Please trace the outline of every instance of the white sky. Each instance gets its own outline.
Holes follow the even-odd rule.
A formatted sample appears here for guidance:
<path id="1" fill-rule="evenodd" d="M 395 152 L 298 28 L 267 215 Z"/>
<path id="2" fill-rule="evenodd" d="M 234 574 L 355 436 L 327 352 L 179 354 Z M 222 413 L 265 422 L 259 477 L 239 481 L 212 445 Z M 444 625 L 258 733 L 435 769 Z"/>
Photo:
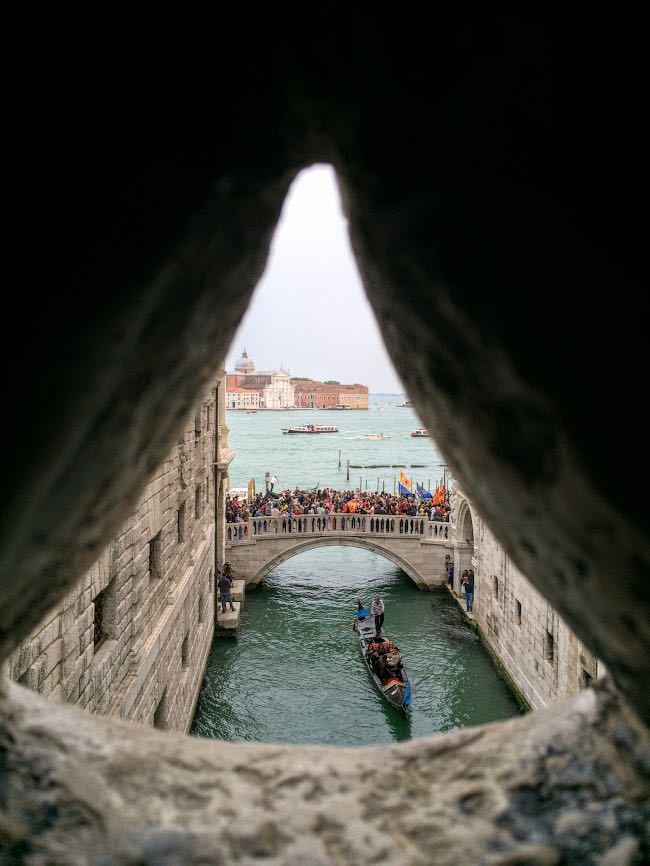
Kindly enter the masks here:
<path id="1" fill-rule="evenodd" d="M 342 213 L 334 172 L 330 166 L 319 165 L 301 172 L 290 189 L 273 241 L 267 268 L 253 295 L 251 304 L 237 332 L 227 359 L 227 369 L 231 371 L 244 346 L 258 369 L 274 369 L 282 365 L 294 375 L 312 377 L 319 380 L 334 379 L 344 383 L 357 382 L 368 385 L 371 392 L 403 392 L 402 387 L 387 353 L 360 279 L 347 234 L 347 222 Z"/>

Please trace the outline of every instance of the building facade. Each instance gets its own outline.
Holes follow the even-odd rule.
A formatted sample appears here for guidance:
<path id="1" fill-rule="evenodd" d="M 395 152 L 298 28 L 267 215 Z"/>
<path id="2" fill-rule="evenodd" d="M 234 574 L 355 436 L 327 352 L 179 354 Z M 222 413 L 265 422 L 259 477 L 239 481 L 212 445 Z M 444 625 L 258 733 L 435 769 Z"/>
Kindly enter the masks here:
<path id="1" fill-rule="evenodd" d="M 271 371 L 256 371 L 253 363 L 245 349 L 235 365 L 235 372 L 227 374 L 226 382 L 227 392 L 234 396 L 229 401 L 229 408 L 236 409 L 250 408 L 243 396 L 236 397 L 237 389 L 244 391 L 256 392 L 258 406 L 253 408 L 276 410 L 284 410 L 296 407 L 294 388 L 290 373 L 282 368 Z M 241 405 L 230 405 L 239 403 Z"/>
<path id="2" fill-rule="evenodd" d="M 337 383 L 325 383 L 314 380 L 293 379 L 293 383 L 295 391 L 296 406 L 302 408 L 333 409 L 337 408 L 368 409 L 368 387 L 360 384 L 344 385 Z"/>
<path id="3" fill-rule="evenodd" d="M 38 692 L 76 704 L 93 712 L 110 715 L 166 729 L 187 731 L 191 722 L 213 635 L 215 603 L 215 569 L 223 562 L 224 546 L 225 480 L 231 458 L 225 415 L 225 391 L 223 370 L 162 466 L 155 472 L 136 506 L 101 557 L 38 629 L 14 651 L 7 664 L 9 677 Z"/>
<path id="4" fill-rule="evenodd" d="M 515 565 L 462 490 L 458 488 L 452 493 L 454 578 L 453 590 L 463 603 L 461 583 L 462 572 L 473 567 L 475 574 L 473 617 L 485 644 L 503 668 L 519 693 L 532 708 L 539 709 L 560 698 L 575 694 L 603 672 L 602 666 L 575 635 L 559 615 Z"/>
<path id="5" fill-rule="evenodd" d="M 231 386 L 226 392 L 226 405 L 228 410 L 256 410 L 260 408 L 260 390 L 246 389 L 235 386 Z"/>

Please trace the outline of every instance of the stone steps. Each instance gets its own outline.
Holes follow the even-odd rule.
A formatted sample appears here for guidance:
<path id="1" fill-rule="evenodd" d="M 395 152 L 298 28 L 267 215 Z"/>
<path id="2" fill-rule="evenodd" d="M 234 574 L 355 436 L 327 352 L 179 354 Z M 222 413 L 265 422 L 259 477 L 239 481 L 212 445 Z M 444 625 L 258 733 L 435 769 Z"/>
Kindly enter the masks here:
<path id="1" fill-rule="evenodd" d="M 217 612 L 217 629 L 233 633 L 239 628 L 240 618 L 241 602 L 233 602 L 235 610 L 233 612 L 228 605 L 226 611 L 227 612 L 222 613 L 220 603 Z"/>

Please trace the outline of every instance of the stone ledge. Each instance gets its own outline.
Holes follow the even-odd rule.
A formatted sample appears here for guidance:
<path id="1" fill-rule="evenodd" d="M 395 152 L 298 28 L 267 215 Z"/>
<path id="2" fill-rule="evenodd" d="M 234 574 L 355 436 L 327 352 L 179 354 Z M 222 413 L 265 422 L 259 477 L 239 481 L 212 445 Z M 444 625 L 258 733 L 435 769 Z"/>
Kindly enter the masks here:
<path id="1" fill-rule="evenodd" d="M 234 630 L 238 629 L 240 621 L 240 615 L 241 603 L 233 601 L 235 610 L 232 612 L 228 606 L 225 613 L 221 612 L 221 608 L 219 605 L 217 612 L 217 626 L 219 629 L 230 630 Z"/>
<path id="2" fill-rule="evenodd" d="M 611 687 L 602 684 L 545 710 L 497 724 L 461 730 L 393 746 L 351 749 L 230 743 L 184 737 L 86 713 L 68 705 L 52 702 L 5 680 L 0 701 L 0 732 L 8 748 L 4 771 L 0 862 L 158 863 L 191 864 L 319 864 L 381 862 L 383 866 L 482 863 L 641 862 L 648 845 L 647 820 L 648 777 L 643 772 L 650 756 L 650 735 Z"/>

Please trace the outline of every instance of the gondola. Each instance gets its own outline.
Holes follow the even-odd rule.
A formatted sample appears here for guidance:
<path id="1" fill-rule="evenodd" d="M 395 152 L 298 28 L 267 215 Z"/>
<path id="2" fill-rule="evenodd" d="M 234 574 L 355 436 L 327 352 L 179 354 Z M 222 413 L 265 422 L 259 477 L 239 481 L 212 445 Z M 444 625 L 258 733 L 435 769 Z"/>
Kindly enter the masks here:
<path id="1" fill-rule="evenodd" d="M 375 685 L 385 699 L 402 714 L 408 715 L 411 705 L 411 688 L 409 679 L 402 664 L 399 676 L 389 680 L 387 684 L 383 684 L 380 678 L 374 672 L 367 658 L 367 654 L 369 643 L 375 636 L 375 625 L 373 615 L 360 620 L 358 618 L 354 627 L 358 637 L 364 662 Z M 388 636 L 382 629 L 379 636 L 385 640 L 389 640 Z"/>

